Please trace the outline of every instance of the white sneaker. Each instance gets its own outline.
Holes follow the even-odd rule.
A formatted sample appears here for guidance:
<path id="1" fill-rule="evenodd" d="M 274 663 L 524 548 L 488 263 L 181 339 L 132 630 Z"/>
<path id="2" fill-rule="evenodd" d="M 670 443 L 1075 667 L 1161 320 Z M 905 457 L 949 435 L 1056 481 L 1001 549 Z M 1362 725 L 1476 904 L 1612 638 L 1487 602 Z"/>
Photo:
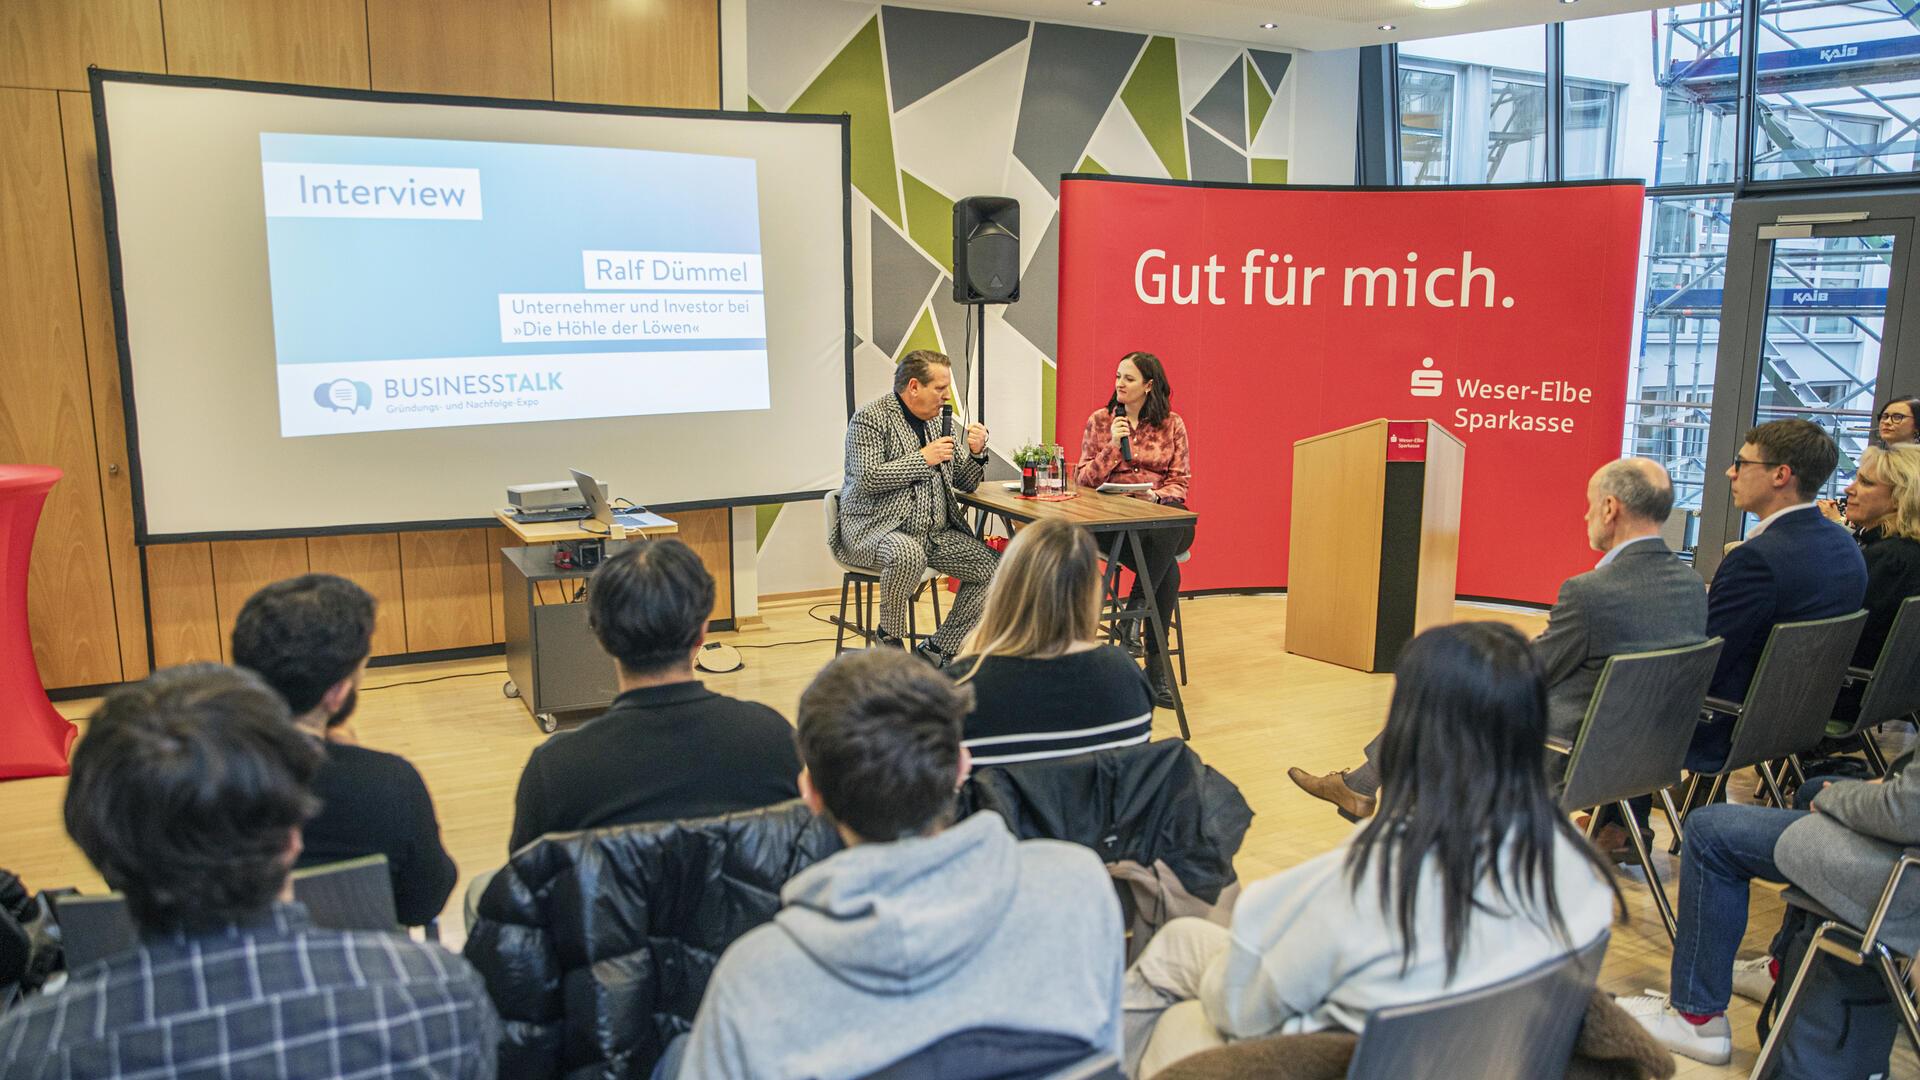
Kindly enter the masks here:
<path id="1" fill-rule="evenodd" d="M 1732 971 L 1732 986 L 1735 993 L 1754 1002 L 1764 1002 L 1776 984 L 1771 970 L 1772 959 L 1769 955 L 1763 954 L 1752 959 L 1735 962 Z"/>
<path id="2" fill-rule="evenodd" d="M 1723 1014 L 1702 1025 L 1695 1025 L 1677 1012 L 1670 1004 L 1668 995 L 1653 990 L 1638 995 L 1615 998 L 1616 1004 L 1642 1024 L 1653 1037 L 1673 1053 L 1710 1065 L 1727 1065 L 1731 1059 L 1731 1033 L 1727 1017 Z"/>

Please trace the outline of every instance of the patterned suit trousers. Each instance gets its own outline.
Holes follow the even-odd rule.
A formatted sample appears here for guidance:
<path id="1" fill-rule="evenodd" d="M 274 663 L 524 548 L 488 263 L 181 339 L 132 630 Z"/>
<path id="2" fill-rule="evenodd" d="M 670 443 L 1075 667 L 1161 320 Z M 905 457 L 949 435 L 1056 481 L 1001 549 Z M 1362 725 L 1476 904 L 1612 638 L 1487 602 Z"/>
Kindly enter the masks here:
<path id="1" fill-rule="evenodd" d="M 982 614 L 986 591 L 997 563 L 997 555 L 978 538 L 955 528 L 942 528 L 923 538 L 900 532 L 890 533 L 881 540 L 878 562 L 880 573 L 880 627 L 889 636 L 904 637 L 908 626 L 908 606 L 927 569 L 959 579 L 961 586 L 932 643 L 949 657 L 955 654 Z"/>

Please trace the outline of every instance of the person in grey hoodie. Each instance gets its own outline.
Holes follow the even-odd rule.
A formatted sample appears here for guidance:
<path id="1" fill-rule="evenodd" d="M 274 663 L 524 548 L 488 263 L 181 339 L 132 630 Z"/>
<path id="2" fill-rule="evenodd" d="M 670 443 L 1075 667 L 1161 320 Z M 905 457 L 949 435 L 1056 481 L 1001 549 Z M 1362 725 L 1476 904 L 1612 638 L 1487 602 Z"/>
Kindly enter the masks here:
<path id="1" fill-rule="evenodd" d="M 799 705 L 800 791 L 811 808 L 835 826 L 848 847 L 796 875 L 782 890 L 783 910 L 727 948 L 710 980 L 690 1033 L 671 1046 L 655 1077 L 859 1078 L 961 1032 L 996 1031 L 1013 1043 L 1031 1035 L 1056 1048 L 1071 1039 L 1091 1053 L 1119 1054 L 1124 941 L 1116 893 L 1097 854 L 1064 841 L 1017 840 L 997 813 L 980 812 L 950 827 L 954 792 L 971 767 L 960 738 L 972 691 L 897 650 L 861 650 L 830 663 L 805 691 Z"/>

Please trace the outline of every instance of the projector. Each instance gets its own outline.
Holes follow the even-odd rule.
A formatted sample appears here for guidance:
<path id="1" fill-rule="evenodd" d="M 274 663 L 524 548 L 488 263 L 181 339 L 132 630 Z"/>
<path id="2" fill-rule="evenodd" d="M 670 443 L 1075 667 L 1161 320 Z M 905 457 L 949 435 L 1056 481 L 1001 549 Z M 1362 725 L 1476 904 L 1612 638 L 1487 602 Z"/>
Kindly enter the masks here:
<path id="1" fill-rule="evenodd" d="M 508 502 L 514 509 L 524 512 L 536 512 L 585 507 L 586 502 L 577 484 L 571 481 L 556 481 L 543 483 L 512 485 L 507 488 Z"/>

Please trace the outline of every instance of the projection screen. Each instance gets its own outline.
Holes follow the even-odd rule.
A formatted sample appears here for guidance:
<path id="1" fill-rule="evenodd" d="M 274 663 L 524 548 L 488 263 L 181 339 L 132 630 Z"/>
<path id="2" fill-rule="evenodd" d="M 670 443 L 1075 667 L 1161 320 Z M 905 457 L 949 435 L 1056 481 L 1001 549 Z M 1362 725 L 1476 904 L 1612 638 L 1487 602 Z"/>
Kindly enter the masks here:
<path id="1" fill-rule="evenodd" d="M 492 515 L 508 485 L 567 479 L 570 467 L 596 475 L 616 498 L 662 508 L 803 499 L 837 484 L 852 388 L 847 119 L 657 110 L 378 93 L 95 71 L 93 89 L 140 542 L 476 522 Z"/>

